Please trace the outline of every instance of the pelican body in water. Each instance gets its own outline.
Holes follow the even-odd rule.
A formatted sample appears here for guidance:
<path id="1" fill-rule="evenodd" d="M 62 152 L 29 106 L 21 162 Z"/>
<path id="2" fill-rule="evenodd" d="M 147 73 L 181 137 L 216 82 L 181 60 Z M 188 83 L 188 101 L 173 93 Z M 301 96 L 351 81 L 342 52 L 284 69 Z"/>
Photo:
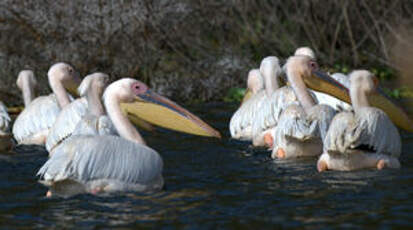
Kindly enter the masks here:
<path id="1" fill-rule="evenodd" d="M 377 90 L 378 79 L 371 73 L 364 70 L 358 70 L 351 72 L 350 77 L 351 84 L 350 93 L 351 99 L 354 111 L 341 112 L 335 116 L 331 124 L 324 141 L 324 150 L 318 161 L 317 167 L 319 171 L 330 170 L 348 171 L 366 168 L 376 168 L 381 169 L 386 167 L 391 168 L 399 168 L 400 164 L 398 158 L 401 152 L 401 143 L 400 136 L 397 129 L 384 111 L 370 106 L 368 99 L 368 95 L 381 93 Z"/>
<path id="2" fill-rule="evenodd" d="M 230 131 L 232 138 L 242 140 L 252 140 L 252 122 L 255 116 L 257 110 L 260 104 L 265 93 L 263 89 L 264 89 L 264 81 L 259 69 L 254 69 L 249 72 L 247 81 L 248 87 L 247 92 L 239 109 L 235 112 L 230 121 Z"/>
<path id="3" fill-rule="evenodd" d="M 298 55 L 289 58 L 286 64 L 287 78 L 298 100 L 299 101 L 289 105 L 282 113 L 276 127 L 273 131 L 273 140 L 274 146 L 272 154 L 272 158 L 292 158 L 306 156 L 319 156 L 322 152 L 322 142 L 328 129 L 329 125 L 335 114 L 335 110 L 331 107 L 327 105 L 317 105 L 316 101 L 311 95 L 306 86 L 306 81 L 315 77 L 320 81 L 329 85 L 328 90 L 336 91 L 347 93 L 346 89 L 339 83 L 325 74 L 320 72 L 317 64 L 313 59 L 308 56 L 302 56 Z"/>
<path id="4" fill-rule="evenodd" d="M 263 145 L 263 139 L 267 129 L 276 125 L 279 113 L 285 106 L 296 99 L 293 93 L 289 93 L 288 90 L 279 90 L 278 76 L 281 74 L 281 68 L 277 57 L 271 56 L 263 59 L 260 66 L 260 72 L 264 81 L 264 89 L 252 96 L 249 100 L 242 104 L 240 108 L 235 112 L 230 121 L 230 129 L 232 138 L 244 140 L 252 140 L 255 146 Z"/>
<path id="5" fill-rule="evenodd" d="M 22 90 L 25 108 L 16 119 L 13 126 L 13 135 L 18 144 L 35 145 L 44 145 L 49 131 L 60 111 L 63 107 L 70 103 L 70 97 L 67 92 L 66 89 L 71 92 L 75 92 L 80 80 L 77 74 L 70 65 L 63 63 L 54 64 L 49 70 L 48 75 L 49 83 L 52 89 L 53 93 L 47 96 L 41 96 L 34 99 L 34 89 L 37 84 L 32 71 L 21 71 L 18 77 L 17 82 L 18 87 Z"/>
<path id="6" fill-rule="evenodd" d="M 217 131 L 183 108 L 169 100 L 151 91 L 145 84 L 134 79 L 125 78 L 117 81 L 109 85 L 106 89 L 103 96 L 105 109 L 117 132 L 121 136 L 103 135 L 98 136 L 87 134 L 73 135 L 56 147 L 52 156 L 41 168 L 38 173 L 42 180 L 41 182 L 50 188 L 50 195 L 62 195 L 67 196 L 79 193 L 89 193 L 96 194 L 102 192 L 133 191 L 149 191 L 158 190 L 163 187 L 163 179 L 162 175 L 163 163 L 162 159 L 156 151 L 146 145 L 142 137 L 129 120 L 127 115 L 123 111 L 121 106 L 126 105 L 128 113 L 133 113 L 145 107 L 138 117 L 143 117 L 144 112 L 150 114 L 150 110 L 163 111 L 169 117 L 161 116 L 157 118 L 165 118 L 167 122 L 175 123 L 173 127 L 180 131 L 189 131 L 188 126 L 204 130 L 204 136 L 217 136 Z M 200 134 L 199 130 L 192 129 L 193 133 Z M 97 114 L 102 114 L 98 110 Z"/>
<path id="7" fill-rule="evenodd" d="M 298 99 L 291 86 L 287 86 L 279 87 L 279 79 L 278 79 L 281 74 L 281 69 L 277 62 L 272 61 L 271 57 L 263 60 L 261 64 L 260 69 L 264 76 L 268 78 L 272 77 L 272 81 L 276 82 L 270 84 L 275 85 L 271 91 L 267 91 L 268 96 L 258 109 L 256 118 L 253 123 L 252 127 L 253 143 L 254 146 L 266 146 L 272 149 L 273 145 L 273 134 L 274 130 L 278 124 L 281 115 L 284 110 L 290 105 L 297 102 Z M 307 92 L 316 100 L 314 95 L 311 91 Z M 278 74 L 273 74 L 274 71 Z"/>
<path id="8" fill-rule="evenodd" d="M 12 136 L 10 133 L 10 124 L 11 120 L 9 115 L 7 111 L 7 107 L 0 100 L 0 151 L 10 150 L 13 147 Z"/>
<path id="9" fill-rule="evenodd" d="M 47 137 L 45 147 L 51 156 L 55 147 L 67 138 L 73 134 L 77 125 L 87 113 L 88 110 L 96 110 L 97 98 L 97 91 L 103 93 L 104 88 L 109 80 L 109 76 L 103 73 L 98 72 L 89 75 L 84 78 L 78 89 L 79 98 L 73 101 L 68 105 L 63 108 L 57 117 L 53 125 L 50 129 Z M 138 117 L 130 115 L 133 123 L 143 129 L 151 131 L 154 128 L 148 122 L 144 121 Z M 110 126 L 110 122 L 109 120 L 104 123 Z M 107 119 L 107 115 L 101 118 L 103 119 Z M 93 108 L 89 108 L 90 105 L 94 106 Z M 95 88 L 91 86 L 95 84 Z"/>
<path id="10" fill-rule="evenodd" d="M 95 100 L 96 94 L 89 95 L 94 91 L 101 91 L 102 94 L 109 80 L 109 76 L 103 73 L 98 72 L 89 75 L 84 78 L 79 86 L 78 91 L 80 98 L 73 101 L 62 109 L 50 130 L 46 140 L 46 149 L 49 153 L 49 155 L 53 155 L 53 149 L 64 140 L 70 136 L 74 131 L 76 126 L 83 117 L 87 114 L 89 101 L 91 100 Z M 90 86 L 96 84 L 96 87 L 92 87 Z"/>

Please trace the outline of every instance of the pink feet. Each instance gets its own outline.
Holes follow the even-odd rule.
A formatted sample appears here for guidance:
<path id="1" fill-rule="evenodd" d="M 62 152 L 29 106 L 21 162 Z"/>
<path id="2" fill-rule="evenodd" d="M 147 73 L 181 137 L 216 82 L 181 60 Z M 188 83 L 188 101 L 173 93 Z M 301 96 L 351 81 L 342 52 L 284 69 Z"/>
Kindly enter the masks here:
<path id="1" fill-rule="evenodd" d="M 99 193 L 103 192 L 105 190 L 101 187 L 95 187 L 97 188 L 93 188 L 90 192 L 91 194 L 96 195 Z"/>
<path id="2" fill-rule="evenodd" d="M 46 194 L 46 197 L 50 198 L 51 196 L 52 198 L 52 193 L 49 189 Z"/>
<path id="3" fill-rule="evenodd" d="M 281 159 L 285 158 L 286 156 L 285 152 L 282 148 L 278 148 L 277 151 L 277 157 Z"/>
<path id="4" fill-rule="evenodd" d="M 269 148 L 273 148 L 273 138 L 271 134 L 272 133 L 266 133 L 264 136 L 264 142 Z"/>
<path id="5" fill-rule="evenodd" d="M 328 168 L 327 163 L 326 165 L 325 161 L 319 161 L 317 164 L 317 170 L 320 172 L 326 171 Z"/>
<path id="6" fill-rule="evenodd" d="M 377 165 L 377 169 L 380 170 L 381 170 L 386 167 L 386 162 L 382 159 L 378 161 Z"/>

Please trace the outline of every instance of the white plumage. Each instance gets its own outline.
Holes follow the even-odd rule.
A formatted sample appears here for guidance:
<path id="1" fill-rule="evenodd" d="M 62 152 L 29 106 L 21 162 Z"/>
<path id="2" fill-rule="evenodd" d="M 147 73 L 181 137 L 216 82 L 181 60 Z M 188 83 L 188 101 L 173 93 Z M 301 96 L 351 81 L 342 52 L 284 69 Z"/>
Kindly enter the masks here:
<path id="1" fill-rule="evenodd" d="M 88 106 L 86 98 L 78 98 L 70 103 L 70 104 L 64 107 L 56 116 L 56 118 L 52 124 L 49 133 L 47 137 L 45 146 L 47 151 L 51 152 L 53 148 L 57 146 L 60 142 L 69 137 L 75 129 L 76 126 L 81 119 L 87 112 Z"/>
<path id="2" fill-rule="evenodd" d="M 340 111 L 347 110 L 347 111 L 352 109 L 351 105 L 332 96 L 327 94 L 315 91 L 313 91 L 319 103 L 319 104 L 323 104 L 328 105 L 335 109 L 335 110 Z M 349 77 L 341 73 L 335 73 L 331 75 L 331 77 L 340 83 L 345 87 L 346 87 L 348 90 L 350 86 L 350 82 Z"/>
<path id="3" fill-rule="evenodd" d="M 96 116 L 91 114 L 86 114 L 78 123 L 75 128 L 72 134 L 73 135 L 114 135 L 118 136 L 119 135 L 116 130 L 116 129 L 113 124 L 109 117 L 105 115 L 100 116 Z"/>
<path id="4" fill-rule="evenodd" d="M 3 102 L 0 101 L 0 135 L 4 135 L 9 133 L 10 131 L 10 125 L 11 119 L 7 111 L 7 107 L 5 106 Z"/>
<path id="5" fill-rule="evenodd" d="M 285 109 L 280 118 L 277 127 L 273 130 L 274 142 L 274 146 L 272 154 L 272 158 L 277 158 L 279 149 L 282 149 L 285 154 L 282 158 L 289 158 L 311 156 L 319 156 L 322 152 L 322 141 L 325 136 L 328 129 L 329 125 L 335 114 L 335 110 L 326 105 L 314 105 L 306 114 L 302 106 L 297 103 L 289 106 Z"/>
<path id="6" fill-rule="evenodd" d="M 355 110 L 353 111 L 340 113 L 335 116 L 331 124 L 324 142 L 324 151 L 318 162 L 318 169 L 321 171 L 328 169 L 345 171 L 366 168 L 381 168 L 385 167 L 398 168 L 400 165 L 398 158 L 401 152 L 401 143 L 400 136 L 397 129 L 386 114 L 382 110 L 368 106 L 367 93 L 375 92 L 375 87 L 373 82 L 374 76 L 367 71 L 354 71 L 351 76 L 351 99 Z"/>
<path id="7" fill-rule="evenodd" d="M 87 114 L 89 107 L 88 103 L 87 94 L 92 91 L 92 87 L 93 81 L 102 83 L 98 86 L 97 84 L 97 93 L 92 97 L 97 98 L 92 102 L 101 104 L 100 98 L 107 83 L 109 78 L 108 75 L 101 73 L 95 73 L 87 76 L 83 79 L 78 89 L 78 92 L 81 97 L 73 101 L 62 109 L 52 127 L 47 137 L 46 144 L 46 148 L 50 155 L 53 153 L 53 149 L 59 144 L 67 138 L 72 135 L 76 127 L 83 117 Z"/>
<path id="8" fill-rule="evenodd" d="M 120 103 L 133 103 L 140 100 L 144 100 L 161 105 L 168 109 L 175 108 L 182 110 L 178 105 L 165 98 L 150 91 L 146 85 L 134 79 L 120 79 L 107 87 L 103 96 L 106 110 L 109 116 L 102 115 L 103 110 L 99 109 L 99 103 L 92 104 L 88 97 L 93 97 L 96 91 L 87 95 L 90 111 L 78 124 L 72 136 L 65 140 L 53 150 L 53 154 L 38 172 L 42 183 L 50 188 L 48 195 L 56 194 L 65 196 L 87 192 L 92 193 L 124 191 L 150 191 L 162 189 L 163 184 L 162 169 L 164 165 L 159 154 L 147 146 L 139 133 L 130 122 L 120 107 Z M 122 137 L 107 135 L 112 133 L 119 133 Z M 194 117 L 196 116 L 187 112 L 185 116 Z"/>
<path id="9" fill-rule="evenodd" d="M 276 122 L 278 112 L 277 111 L 280 103 L 289 103 L 284 101 L 294 99 L 288 95 L 284 96 L 277 92 L 279 88 L 278 83 L 278 77 L 281 73 L 281 68 L 277 57 L 271 56 L 263 59 L 260 66 L 260 72 L 264 81 L 264 89 L 252 96 L 248 101 L 244 102 L 238 110 L 233 115 L 230 122 L 230 130 L 232 138 L 244 140 L 258 140 L 262 133 L 258 131 L 258 127 L 264 126 L 262 129 Z M 255 141 L 258 146 L 257 141 Z"/>
<path id="10" fill-rule="evenodd" d="M 11 120 L 9 115 L 7 111 L 7 107 L 0 101 L 0 151 L 5 151 L 11 149 L 11 148 L 13 145 L 12 141 L 12 137 L 10 133 L 10 124 Z"/>
<path id="11" fill-rule="evenodd" d="M 66 89 L 72 90 L 78 84 L 79 80 L 77 74 L 70 65 L 63 63 L 57 63 L 50 68 L 48 72 L 49 83 L 54 93 L 47 96 L 41 96 L 31 101 L 34 94 L 34 85 L 36 85 L 33 72 L 31 71 L 21 71 L 17 80 L 17 85 L 22 91 L 25 104 L 25 108 L 16 119 L 13 126 L 13 134 L 18 144 L 25 144 L 44 145 L 50 128 L 51 128 L 55 121 L 57 116 L 62 108 L 72 100 Z"/>
<path id="12" fill-rule="evenodd" d="M 251 130 L 252 120 L 255 115 L 256 109 L 262 101 L 261 99 L 264 95 L 264 81 L 259 69 L 253 69 L 248 73 L 247 86 L 247 92 L 245 96 L 241 105 L 231 118 L 229 127 L 232 138 L 242 140 L 251 140 L 252 138 Z"/>
<path id="13" fill-rule="evenodd" d="M 57 117 L 61 110 L 57 102 L 55 94 L 51 94 L 47 96 L 42 96 L 38 97 L 31 102 L 19 115 L 16 119 L 13 126 L 13 134 L 18 144 L 39 144 L 44 143 L 50 129 L 54 123 Z"/>
<path id="14" fill-rule="evenodd" d="M 162 172 L 163 163 L 161 158 L 157 152 L 150 148 L 140 144 L 131 142 L 119 137 L 113 136 L 98 136 L 83 135 L 79 136 L 72 136 L 56 148 L 52 157 L 43 165 L 38 174 L 42 179 L 42 183 L 50 187 L 51 191 L 60 195 L 72 195 L 84 192 L 97 192 L 96 187 L 108 192 L 121 191 L 144 191 L 161 189 L 163 185 Z M 66 184 L 75 185 L 69 188 Z"/>
<path id="15" fill-rule="evenodd" d="M 235 139 L 244 140 L 252 140 L 253 136 L 252 135 L 252 126 L 254 119 L 256 119 L 257 115 L 260 111 L 259 110 L 261 104 L 264 103 L 264 98 L 266 98 L 266 94 L 265 91 L 261 91 L 253 96 L 248 100 L 242 104 L 240 108 L 235 112 L 230 121 L 230 129 L 231 137 Z"/>
<path id="16" fill-rule="evenodd" d="M 299 55 L 288 58 L 286 65 L 287 77 L 292 89 L 298 100 L 298 102 L 293 103 L 283 110 L 276 127 L 272 132 L 274 148 L 273 146 L 272 158 L 291 158 L 305 156 L 316 156 L 322 154 L 322 141 L 328 129 L 329 124 L 334 116 L 335 110 L 327 105 L 317 105 L 317 101 L 306 87 L 304 79 L 311 77 L 313 71 L 317 71 L 317 64 L 313 61 L 311 57 Z"/>

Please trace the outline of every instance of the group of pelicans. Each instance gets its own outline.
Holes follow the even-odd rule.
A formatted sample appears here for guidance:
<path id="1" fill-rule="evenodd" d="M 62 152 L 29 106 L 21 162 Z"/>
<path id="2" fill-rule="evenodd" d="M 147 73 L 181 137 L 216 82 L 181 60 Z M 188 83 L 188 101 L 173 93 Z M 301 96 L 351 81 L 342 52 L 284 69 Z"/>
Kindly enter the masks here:
<path id="1" fill-rule="evenodd" d="M 33 71 L 23 70 L 18 74 L 17 85 L 22 92 L 25 107 L 14 121 L 11 134 L 9 109 L 0 101 L 0 151 L 10 150 L 16 141 L 18 145 L 44 145 L 50 157 L 37 173 L 41 183 L 48 187 L 47 196 L 61 195 L 68 196 L 80 193 L 98 193 L 121 191 L 149 191 L 161 189 L 164 183 L 162 175 L 163 161 L 159 154 L 147 145 L 135 126 L 151 130 L 153 125 L 202 136 L 221 137 L 220 133 L 196 116 L 170 100 L 150 90 L 147 85 L 135 79 L 125 78 L 109 83 L 109 76 L 99 72 L 91 74 L 81 80 L 78 74 L 68 63 L 58 63 L 51 66 L 47 74 L 52 94 L 35 98 L 36 81 Z M 306 47 L 297 49 L 282 68 L 277 57 L 271 56 L 263 59 L 259 69 L 250 70 L 248 77 L 248 90 L 242 104 L 230 120 L 230 131 L 232 138 L 252 141 L 254 146 L 265 146 L 271 149 L 273 158 L 319 157 L 317 170 L 354 170 L 364 168 L 400 168 L 401 139 L 395 124 L 402 129 L 413 132 L 413 124 L 402 110 L 381 93 L 376 76 L 365 70 L 355 70 L 348 76 L 341 74 L 329 75 L 320 71 L 313 51 Z"/>
<path id="2" fill-rule="evenodd" d="M 247 92 L 242 104 L 232 117 L 230 123 L 230 131 L 232 138 L 241 140 L 252 141 L 253 146 L 265 146 L 272 151 L 271 157 L 281 159 L 294 159 L 300 157 L 318 157 L 317 167 L 318 171 L 333 170 L 347 171 L 368 168 L 400 168 L 399 157 L 401 153 L 401 139 L 396 125 L 403 129 L 413 133 L 413 123 L 404 112 L 382 93 L 378 79 L 370 72 L 366 70 L 355 70 L 347 76 L 339 73 L 330 76 L 320 71 L 313 51 L 307 47 L 303 47 L 296 50 L 295 54 L 287 59 L 285 64 L 282 68 L 277 57 L 271 56 L 263 59 L 259 68 L 251 70 L 248 75 Z M 286 85 L 281 88 L 281 81 Z"/>
<path id="3" fill-rule="evenodd" d="M 147 129 L 153 128 L 151 123 L 163 127 L 196 135 L 220 137 L 220 133 L 193 114 L 170 100 L 150 90 L 147 85 L 137 80 L 129 78 L 124 78 L 109 84 L 109 76 L 99 72 L 88 75 L 82 81 L 72 66 L 65 63 L 58 63 L 51 66 L 47 74 L 49 83 L 53 93 L 49 95 L 35 98 L 34 93 L 36 86 L 36 80 L 33 72 L 25 69 L 18 74 L 17 87 L 22 91 L 25 108 L 16 118 L 10 134 L 10 126 L 11 120 L 7 110 L 13 111 L 0 103 L 0 151 L 7 151 L 11 149 L 16 141 L 18 145 L 44 145 L 49 154 L 49 158 L 36 174 L 40 177 L 40 182 L 50 188 L 46 196 L 69 196 L 81 193 L 88 193 L 97 194 L 106 192 L 127 191 L 149 191 L 161 189 L 164 183 L 162 175 L 163 163 L 162 159 L 156 151 L 146 145 L 144 140 L 134 125 Z"/>

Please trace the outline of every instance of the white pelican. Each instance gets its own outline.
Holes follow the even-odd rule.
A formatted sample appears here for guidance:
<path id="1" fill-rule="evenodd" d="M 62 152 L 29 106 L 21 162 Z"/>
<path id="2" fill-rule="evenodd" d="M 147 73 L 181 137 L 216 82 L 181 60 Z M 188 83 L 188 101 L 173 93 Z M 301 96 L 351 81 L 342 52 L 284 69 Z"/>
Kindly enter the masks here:
<path id="1" fill-rule="evenodd" d="M 10 150 L 11 149 L 13 145 L 12 140 L 12 136 L 10 133 L 10 124 L 11 120 L 9 115 L 7 111 L 7 107 L 0 101 L 0 151 Z"/>
<path id="2" fill-rule="evenodd" d="M 87 101 L 87 112 L 77 124 L 72 134 L 73 135 L 114 135 L 118 136 L 116 129 L 110 119 L 107 115 L 101 100 L 103 93 L 108 83 L 108 75 L 103 74 L 97 77 L 93 77 L 89 82 L 82 83 L 78 89 L 80 97 L 85 97 Z"/>
<path id="3" fill-rule="evenodd" d="M 279 88 L 277 76 L 281 73 L 281 68 L 277 57 L 271 56 L 263 59 L 261 63 L 259 72 L 255 70 L 251 71 L 250 74 L 259 75 L 260 72 L 262 76 L 261 78 L 264 80 L 264 90 L 259 91 L 249 99 L 241 105 L 241 107 L 235 112 L 230 121 L 230 130 L 232 138 L 236 139 L 245 140 L 252 140 L 253 138 L 252 127 L 254 122 L 257 120 L 258 116 L 272 116 L 271 111 L 264 111 L 260 110 L 262 103 L 272 103 L 267 101 L 271 98 L 274 91 Z M 256 79 L 259 79 L 258 75 Z"/>
<path id="4" fill-rule="evenodd" d="M 257 110 L 257 115 L 252 125 L 252 129 L 253 143 L 254 146 L 266 146 L 272 148 L 273 142 L 273 131 L 276 127 L 282 113 L 285 108 L 298 100 L 295 93 L 291 86 L 284 86 L 278 89 L 270 90 L 273 92 L 266 92 L 270 95 L 262 100 L 266 100 L 261 103 L 259 108 Z M 281 73 L 281 70 L 276 70 L 277 74 L 273 75 L 274 69 L 279 69 L 279 65 L 274 62 L 265 59 L 261 64 L 260 69 L 263 75 L 273 80 L 277 83 L 279 82 L 278 79 Z M 316 100 L 314 95 L 311 91 L 307 92 Z M 303 49 L 305 52 L 308 49 Z M 274 84 L 277 86 L 279 84 Z"/>
<path id="5" fill-rule="evenodd" d="M 315 78 L 312 76 L 319 76 L 321 80 L 328 84 L 331 91 L 336 89 L 342 93 L 347 93 L 346 89 L 339 83 L 318 71 L 318 66 L 316 62 L 308 56 L 294 56 L 289 58 L 286 64 L 287 78 L 294 92 L 298 99 L 299 103 L 290 104 L 283 112 L 273 133 L 273 140 L 274 146 L 272 154 L 272 158 L 291 158 L 303 156 L 316 156 L 322 154 L 322 141 L 328 129 L 329 124 L 335 115 L 335 110 L 329 106 L 325 105 L 317 105 L 315 100 L 311 95 L 306 86 L 306 82 Z"/>
<path id="6" fill-rule="evenodd" d="M 254 70 L 249 73 L 248 80 L 248 87 L 246 95 L 240 108 L 233 115 L 230 122 L 230 131 L 232 138 L 243 140 L 252 140 L 255 147 L 256 146 L 261 146 L 266 144 L 264 138 L 268 140 L 273 140 L 266 134 L 270 134 L 271 130 L 276 124 L 280 113 L 286 104 L 296 100 L 294 93 L 291 92 L 285 89 L 273 95 L 280 88 L 278 76 L 283 72 L 284 67 L 281 69 L 278 58 L 274 56 L 270 56 L 263 59 L 260 65 L 260 72 Z M 315 58 L 314 52 L 309 48 L 303 47 L 296 50 L 296 55 L 307 55 Z M 250 92 L 252 87 L 256 87 L 258 89 L 253 96 Z M 261 90 L 262 81 L 263 79 L 265 92 Z M 247 103 L 244 102 L 251 98 L 251 100 Z M 250 81 L 253 85 L 250 88 Z"/>
<path id="7" fill-rule="evenodd" d="M 109 76 L 103 73 L 97 72 L 86 76 L 82 81 L 78 89 L 79 98 L 73 101 L 68 105 L 63 108 L 57 117 L 53 125 L 50 129 L 47 137 L 45 147 L 51 156 L 53 153 L 53 149 L 64 140 L 74 133 L 76 127 L 81 120 L 87 113 L 88 110 L 95 110 L 100 102 L 97 98 L 99 92 L 103 93 L 104 88 L 109 80 Z M 134 124 L 146 130 L 152 131 L 153 129 L 152 125 L 138 117 L 129 114 L 130 119 L 132 120 Z M 89 109 L 90 101 L 92 101 L 93 107 Z M 107 119 L 105 115 L 102 119 Z"/>
<path id="8" fill-rule="evenodd" d="M 386 167 L 391 168 L 399 168 L 400 164 L 398 158 L 401 152 L 401 143 L 400 136 L 397 129 L 386 114 L 381 110 L 370 106 L 368 99 L 368 95 L 380 93 L 376 90 L 378 82 L 377 78 L 371 73 L 365 70 L 358 70 L 351 72 L 350 77 L 351 84 L 350 93 L 351 99 L 354 111 L 341 112 L 335 116 L 331 124 L 324 142 L 324 150 L 318 161 L 317 167 L 319 171 L 330 170 L 337 170 L 344 171 L 355 170 L 365 168 L 376 168 L 381 169 Z"/>
<path id="9" fill-rule="evenodd" d="M 258 69 L 254 69 L 249 72 L 248 77 L 248 88 L 247 92 L 251 92 L 246 94 L 241 105 L 231 118 L 229 127 L 232 138 L 236 139 L 245 140 L 251 140 L 252 138 L 251 127 L 253 119 L 259 105 L 262 101 L 261 97 L 263 97 L 265 93 L 263 89 L 263 77 Z"/>
<path id="10" fill-rule="evenodd" d="M 76 99 L 62 109 L 51 128 L 47 137 L 45 146 L 50 156 L 53 152 L 53 149 L 65 139 L 69 137 L 74 131 L 77 124 L 88 111 L 88 100 L 94 100 L 94 95 L 87 97 L 88 93 L 90 93 L 95 90 L 97 94 L 100 91 L 102 95 L 104 89 L 109 80 L 109 76 L 103 73 L 98 72 L 89 75 L 84 78 L 79 86 L 78 91 L 80 98 Z M 95 83 L 97 87 L 90 87 Z"/>
<path id="11" fill-rule="evenodd" d="M 96 194 L 102 192 L 131 191 L 149 191 L 162 189 L 163 183 L 162 173 L 163 162 L 159 154 L 154 150 L 146 146 L 144 140 L 128 119 L 122 110 L 121 104 L 129 104 L 128 112 L 132 113 L 139 109 L 138 105 L 142 102 L 144 108 L 149 109 L 162 108 L 162 111 L 170 111 L 163 114 L 174 115 L 167 122 L 176 123 L 180 126 L 195 126 L 204 131 L 210 136 L 216 136 L 216 131 L 191 113 L 169 100 L 153 92 L 143 83 L 133 79 L 126 78 L 117 81 L 109 85 L 104 92 L 104 103 L 106 111 L 120 136 L 73 135 L 57 146 L 53 155 L 41 168 L 38 173 L 42 180 L 41 182 L 50 188 L 48 195 L 58 194 L 66 196 L 84 192 Z M 155 106 L 144 105 L 149 103 Z M 181 131 L 188 128 L 182 127 Z M 175 119 L 179 117 L 185 120 Z"/>
<path id="12" fill-rule="evenodd" d="M 17 84 L 23 93 L 24 102 L 26 106 L 17 118 L 14 123 L 12 132 L 18 144 L 25 144 L 44 145 L 49 129 L 53 124 L 62 107 L 70 103 L 70 98 L 65 89 L 71 92 L 75 92 L 80 80 L 77 74 L 70 65 L 63 63 L 54 64 L 49 70 L 48 75 L 49 83 L 52 89 L 53 93 L 47 96 L 36 97 L 33 101 L 34 89 L 36 82 L 32 71 L 23 71 L 18 75 Z"/>

